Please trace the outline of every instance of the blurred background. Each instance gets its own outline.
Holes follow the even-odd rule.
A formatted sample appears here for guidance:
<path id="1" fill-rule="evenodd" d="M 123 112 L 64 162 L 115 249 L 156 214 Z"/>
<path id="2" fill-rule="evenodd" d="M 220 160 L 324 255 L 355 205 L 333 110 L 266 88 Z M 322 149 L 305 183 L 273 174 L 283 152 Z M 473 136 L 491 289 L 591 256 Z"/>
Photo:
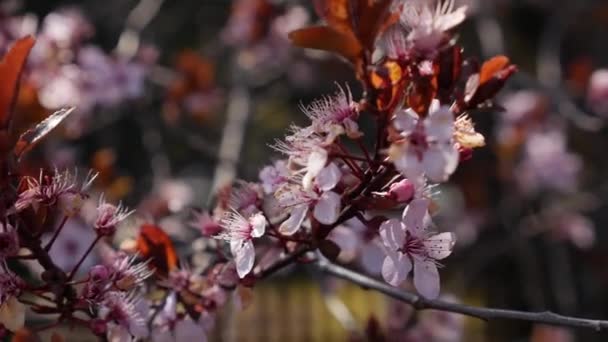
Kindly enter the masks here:
<path id="1" fill-rule="evenodd" d="M 58 107 L 75 104 L 77 112 L 23 163 L 33 175 L 42 167 L 93 169 L 101 172 L 95 187 L 111 201 L 120 201 L 137 210 L 140 218 L 157 223 L 173 237 L 182 253 L 198 233 L 188 224 L 193 208 L 208 208 L 216 191 L 236 177 L 255 181 L 261 168 L 274 160 L 271 145 L 291 123 L 306 122 L 298 106 L 335 90 L 335 83 L 348 84 L 357 98 L 361 91 L 348 64 L 329 54 L 291 47 L 286 36 L 289 31 L 318 21 L 309 0 L 131 0 L 31 1 L 1 0 L 0 5 L 0 49 L 5 50 L 12 41 L 26 34 L 35 34 L 38 40 L 27 66 L 18 103 L 17 125 L 30 126 Z M 470 113 L 488 144 L 460 167 L 450 183 L 437 188 L 441 209 L 434 221 L 439 228 L 456 232 L 459 243 L 442 271 L 442 290 L 447 299 L 477 305 L 526 310 L 546 310 L 593 318 L 608 318 L 608 237 L 605 230 L 608 189 L 607 129 L 608 109 L 608 68 L 608 1 L 467 0 L 469 18 L 458 32 L 467 57 L 485 58 L 505 53 L 520 70 L 501 94 L 496 108 L 488 112 Z M 381 296 L 334 280 L 325 279 L 304 266 L 297 272 L 289 271 L 255 287 L 251 305 L 243 311 L 228 307 L 218 320 L 212 341 L 363 341 L 368 335 L 389 341 L 605 341 L 608 335 L 506 321 L 485 322 L 436 312 L 416 313 Z M 95 234 L 85 229 L 86 218 L 71 220 L 71 233 L 53 251 L 67 270 Z M 374 257 L 373 241 L 350 242 L 365 248 L 350 248 L 348 239 L 334 238 L 342 246 L 341 262 L 362 269 Z"/>

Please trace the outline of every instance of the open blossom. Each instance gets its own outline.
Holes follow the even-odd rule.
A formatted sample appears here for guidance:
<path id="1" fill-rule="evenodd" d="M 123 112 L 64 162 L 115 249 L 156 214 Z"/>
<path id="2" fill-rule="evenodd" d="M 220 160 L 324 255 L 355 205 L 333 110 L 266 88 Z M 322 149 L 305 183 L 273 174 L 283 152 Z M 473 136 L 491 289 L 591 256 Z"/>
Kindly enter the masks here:
<path id="1" fill-rule="evenodd" d="M 454 234 L 449 232 L 437 234 L 433 234 L 426 230 L 431 222 L 428 213 L 429 200 L 425 199 L 416 199 L 411 202 L 405 210 L 402 219 L 389 219 L 380 226 L 380 235 L 387 254 L 382 266 L 382 274 L 385 280 L 393 286 L 397 286 L 403 282 L 413 268 L 413 283 L 418 292 L 426 298 L 436 298 L 439 294 L 440 285 L 437 261 L 445 258 L 451 254 L 455 239 Z"/>
<path id="2" fill-rule="evenodd" d="M 288 160 L 288 165 L 307 166 L 310 155 L 313 151 L 323 150 L 324 140 L 325 138 L 314 132 L 310 127 L 302 128 L 294 125 L 290 127 L 290 134 L 286 136 L 284 140 L 277 141 L 272 147 L 277 151 L 287 156 Z"/>
<path id="3" fill-rule="evenodd" d="M 99 204 L 97 208 L 97 217 L 93 226 L 97 233 L 104 236 L 112 235 L 116 230 L 117 225 L 125 219 L 135 211 L 128 211 L 128 209 L 124 207 L 120 204 L 117 206 L 107 203 L 102 197 Z"/>
<path id="4" fill-rule="evenodd" d="M 25 306 L 17 300 L 18 296 L 21 294 L 21 290 L 23 285 L 21 279 L 9 271 L 0 270 L 0 322 L 4 327 L 13 332 L 23 327 L 25 322 Z"/>
<path id="5" fill-rule="evenodd" d="M 229 241 L 232 255 L 234 256 L 238 274 L 240 278 L 245 277 L 253 268 L 255 257 L 255 250 L 251 239 L 261 237 L 265 232 L 267 221 L 263 214 L 259 213 L 254 214 L 246 218 L 236 211 L 232 211 L 227 213 L 222 220 L 224 231 L 216 237 Z"/>
<path id="6" fill-rule="evenodd" d="M 61 201 L 65 215 L 71 216 L 79 211 L 83 200 L 87 196 L 86 193 L 97 176 L 97 173 L 89 172 L 86 178 L 81 182 L 78 181 L 78 176 L 76 172 L 73 174 L 68 171 L 61 172 L 55 171 L 54 176 L 44 176 L 42 169 L 38 178 L 30 177 L 23 178 L 27 189 L 20 193 L 15 204 L 15 210 L 20 211 L 30 206 L 36 210 L 41 206 L 52 206 Z"/>
<path id="7" fill-rule="evenodd" d="M 118 289 L 125 291 L 132 290 L 136 285 L 140 284 L 154 273 L 154 270 L 150 269 L 148 262 L 137 262 L 138 255 L 133 255 L 129 256 L 119 252 L 114 262 L 109 268 L 112 272 L 110 278 Z"/>
<path id="8" fill-rule="evenodd" d="M 467 6 L 461 6 L 455 9 L 455 0 L 414 0 L 412 1 L 403 1 L 400 19 L 402 24 L 408 32 L 407 37 L 408 42 L 419 52 L 426 55 L 436 53 L 437 49 L 443 42 L 446 37 L 445 33 L 463 22 L 466 18 Z"/>
<path id="9" fill-rule="evenodd" d="M 147 312 L 144 301 L 134 293 L 128 293 L 112 291 L 105 294 L 98 311 L 98 317 L 107 323 L 107 336 L 109 341 L 126 342 L 132 341 L 132 337 L 139 338 L 145 338 L 148 334 L 148 330 L 146 324 L 145 316 Z"/>
<path id="10" fill-rule="evenodd" d="M 454 144 L 454 119 L 452 111 L 446 106 L 440 106 L 439 100 L 433 100 L 429 109 L 429 116 L 422 120 L 411 108 L 401 111 L 394 116 L 393 123 L 404 139 L 393 144 L 389 152 L 391 159 L 399 171 L 410 178 L 424 173 L 430 181 L 441 182 L 446 181 L 455 170 L 459 160 L 459 154 Z"/>
<path id="11" fill-rule="evenodd" d="M 330 163 L 327 167 L 322 168 L 316 176 L 309 189 L 292 184 L 279 190 L 277 194 L 279 205 L 289 211 L 290 217 L 281 224 L 278 231 L 286 235 L 291 235 L 297 232 L 306 218 L 311 206 L 313 209 L 313 217 L 321 223 L 327 225 L 335 223 L 339 217 L 341 206 L 341 195 L 331 190 L 337 185 L 340 180 L 341 174 L 339 168 L 334 163 Z"/>
<path id="12" fill-rule="evenodd" d="M 350 138 L 357 138 L 362 136 L 357 123 L 358 115 L 358 109 L 357 104 L 353 102 L 351 92 L 347 86 L 346 90 L 339 88 L 338 92 L 333 96 L 324 97 L 311 103 L 309 106 L 302 106 L 302 110 L 312 122 L 311 126 L 314 131 L 320 134 L 326 134 L 325 144 L 331 144 L 340 135 L 345 134 Z"/>

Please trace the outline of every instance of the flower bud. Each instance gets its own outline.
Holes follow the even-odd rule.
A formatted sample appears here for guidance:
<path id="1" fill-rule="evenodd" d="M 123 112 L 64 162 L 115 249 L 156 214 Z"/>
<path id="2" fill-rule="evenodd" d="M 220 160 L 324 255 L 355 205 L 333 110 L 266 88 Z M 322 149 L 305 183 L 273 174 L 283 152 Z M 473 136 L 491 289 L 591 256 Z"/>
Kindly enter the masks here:
<path id="1" fill-rule="evenodd" d="M 399 202 L 405 202 L 410 201 L 413 197 L 415 192 L 414 185 L 409 179 L 404 179 L 396 183 L 393 183 L 390 187 L 388 193 L 389 196 Z"/>

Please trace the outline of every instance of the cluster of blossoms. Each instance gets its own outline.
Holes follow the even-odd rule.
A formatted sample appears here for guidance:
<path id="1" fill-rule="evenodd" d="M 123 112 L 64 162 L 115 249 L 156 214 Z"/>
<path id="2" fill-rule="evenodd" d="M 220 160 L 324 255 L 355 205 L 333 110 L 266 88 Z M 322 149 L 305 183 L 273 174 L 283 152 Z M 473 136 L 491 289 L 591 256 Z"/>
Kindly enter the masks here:
<path id="1" fill-rule="evenodd" d="M 109 54 L 99 47 L 88 42 L 95 34 L 93 26 L 77 8 L 68 8 L 50 13 L 40 20 L 33 13 L 17 16 L 6 13 L 0 14 L 2 18 L 0 32 L 0 49 L 5 51 L 13 41 L 26 35 L 36 35 L 37 42 L 31 53 L 24 71 L 22 90 L 18 105 L 28 109 L 42 108 L 52 110 L 67 106 L 75 106 L 81 115 L 69 121 L 68 126 L 74 134 L 80 134 L 84 124 L 88 121 L 93 110 L 98 107 L 114 107 L 127 101 L 139 98 L 143 95 L 145 71 L 148 64 L 155 61 L 154 53 L 146 52 L 150 48 L 143 48 L 141 53 L 134 58 Z"/>
<path id="2" fill-rule="evenodd" d="M 453 1 L 317 1 L 316 10 L 329 26 L 308 27 L 291 32 L 290 37 L 296 45 L 333 51 L 351 62 L 364 91 L 358 100 L 349 87 L 339 87 L 336 92 L 301 108 L 311 122 L 307 127 L 292 126 L 287 136 L 272 147 L 286 156 L 261 170 L 258 183 L 239 182 L 219 192 L 214 210 L 197 214 L 193 222 L 204 239 L 205 262 L 194 265 L 183 255 L 178 255 L 167 233 L 153 224 L 140 224 L 136 239 L 122 242 L 120 250 L 112 247 L 111 240 L 120 224 L 133 212 L 100 199 L 89 223 L 96 237 L 77 263 L 67 272 L 56 265 L 49 253 L 69 218 L 82 214 L 82 202 L 88 198 L 92 176 L 81 182 L 69 173 L 42 174 L 37 178 L 23 177 L 18 187 L 4 186 L 2 201 L 5 218 L 1 233 L 4 259 L 34 259 L 40 264 L 43 287 L 25 286 L 5 263 L 6 281 L 2 280 L 2 309 L 15 312 L 2 322 L 11 332 L 23 325 L 23 306 L 18 303 L 27 295 L 40 299 L 42 303 L 27 301 L 35 312 L 59 315 L 59 320 L 88 327 L 95 333 L 116 342 L 147 338 L 154 341 L 183 341 L 190 338 L 205 339 L 216 312 L 230 301 L 245 306 L 251 286 L 291 262 L 325 258 L 335 261 L 342 252 L 335 232 L 350 231 L 381 253 L 382 258 L 367 258 L 369 267 L 379 269 L 386 283 L 400 287 L 412 272 L 413 285 L 422 297 L 433 299 L 440 295 L 439 262 L 451 254 L 456 238 L 452 232 L 438 232 L 430 217 L 438 210 L 434 197 L 436 185 L 448 181 L 460 163 L 471 157 L 473 149 L 484 145 L 484 137 L 476 131 L 468 114 L 489 104 L 515 69 L 506 57 L 498 56 L 480 65 L 464 60 L 462 50 L 451 31 L 465 19 L 466 7 L 455 8 Z M 22 135 L 17 146 L 0 146 L 8 155 L 20 155 L 68 115 L 59 113 Z M 78 273 L 85 258 L 96 248 L 102 262 L 91 267 L 83 279 Z M 375 121 L 376 130 L 362 130 L 364 117 Z M 56 228 L 50 213 L 61 213 L 64 218 Z M 53 235 L 45 245 L 40 238 L 44 232 Z M 17 44 L 34 44 L 26 38 Z"/>
<path id="3" fill-rule="evenodd" d="M 487 104 L 515 70 L 504 56 L 496 57 L 476 69 L 465 72 L 462 68 L 462 49 L 453 42 L 450 31 L 465 19 L 465 7 L 455 8 L 453 1 L 425 2 L 381 1 L 369 8 L 377 17 L 365 17 L 365 8 L 355 14 L 343 9 L 350 15 L 361 15 L 360 20 L 373 22 L 398 17 L 386 29 L 366 33 L 379 36 L 372 40 L 340 20 L 336 9 L 321 3 L 317 10 L 330 26 L 322 28 L 335 34 L 343 34 L 359 53 L 352 56 L 350 47 L 340 48 L 321 46 L 314 35 L 318 27 L 299 29 L 290 35 L 297 45 L 335 51 L 352 61 L 365 90 L 362 100 L 355 101 L 349 87 L 339 87 L 337 92 L 301 108 L 312 123 L 306 127 L 292 126 L 288 135 L 272 147 L 286 156 L 260 171 L 260 184 L 245 183 L 233 190 L 229 200 L 220 201 L 212 216 L 207 216 L 200 226 L 203 232 L 228 241 L 240 278 L 247 278 L 254 269 L 257 246 L 279 243 L 286 254 L 301 247 L 319 247 L 323 256 L 336 257 L 324 248 L 329 238 L 338 248 L 346 246 L 344 235 L 358 235 L 382 251 L 384 257 L 376 267 L 387 282 L 395 286 L 402 284 L 413 270 L 413 283 L 420 294 L 428 298 L 439 296 L 439 261 L 450 255 L 456 239 L 451 232 L 436 233 L 430 217 L 435 207 L 431 190 L 436 184 L 447 181 L 462 160 L 470 158 L 473 149 L 484 145 L 484 137 L 475 130 L 467 111 L 479 108 Z M 360 129 L 359 120 L 364 114 L 376 119 L 378 127 L 373 150 L 367 147 L 368 134 Z M 384 214 L 402 208 L 402 218 L 387 218 Z M 354 219 L 362 229 L 350 229 Z M 367 59 L 374 53 L 374 61 Z"/>

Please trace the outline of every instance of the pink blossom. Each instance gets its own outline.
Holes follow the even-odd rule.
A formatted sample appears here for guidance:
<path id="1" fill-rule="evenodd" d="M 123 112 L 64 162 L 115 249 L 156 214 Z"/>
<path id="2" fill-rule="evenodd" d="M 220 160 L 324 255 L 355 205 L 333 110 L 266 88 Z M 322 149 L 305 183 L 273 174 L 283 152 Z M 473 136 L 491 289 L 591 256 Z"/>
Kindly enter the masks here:
<path id="1" fill-rule="evenodd" d="M 251 239 L 261 237 L 265 232 L 267 221 L 263 214 L 260 213 L 254 214 L 246 218 L 234 210 L 227 213 L 222 220 L 222 224 L 224 231 L 216 237 L 226 240 L 230 243 L 230 249 L 235 259 L 237 272 L 240 278 L 244 278 L 253 268 L 255 256 L 255 250 Z"/>
<path id="2" fill-rule="evenodd" d="M 260 171 L 259 175 L 259 179 L 261 180 L 263 189 L 266 194 L 272 194 L 282 185 L 286 183 L 290 176 L 289 171 L 287 167 L 287 162 L 284 160 L 278 160 L 272 165 L 266 166 Z"/>
<path id="3" fill-rule="evenodd" d="M 148 331 L 145 318 L 147 313 L 144 300 L 134 293 L 126 294 L 128 293 L 112 291 L 105 294 L 98 310 L 98 318 L 106 321 L 108 326 L 107 331 L 109 341 L 131 341 L 132 337 L 141 338 L 148 336 Z"/>
<path id="4" fill-rule="evenodd" d="M 412 1 L 403 1 L 403 6 L 400 18 L 402 24 L 408 32 L 407 39 L 412 46 L 419 52 L 426 55 L 433 55 L 446 37 L 445 33 L 462 23 L 466 18 L 467 6 L 461 6 L 455 9 L 455 4 L 454 0 L 437 0 L 433 1 L 421 0 L 414 0 Z M 433 2 L 435 6 L 433 9 Z"/>
<path id="5" fill-rule="evenodd" d="M 404 139 L 403 141 L 393 144 L 389 153 L 392 160 L 399 171 L 409 178 L 424 174 L 431 180 L 437 182 L 445 182 L 455 170 L 459 160 L 459 154 L 454 144 L 454 117 L 452 112 L 447 106 L 440 106 L 439 101 L 433 100 L 429 110 L 429 114 L 427 118 L 421 120 L 411 108 L 401 111 L 394 116 L 393 123 Z"/>
<path id="6" fill-rule="evenodd" d="M 211 237 L 219 234 L 222 230 L 221 224 L 213 217 L 209 213 L 205 212 L 194 212 L 194 219 L 190 223 L 191 226 L 199 230 L 203 237 Z"/>
<path id="7" fill-rule="evenodd" d="M 128 208 L 124 207 L 120 204 L 117 206 L 107 203 L 102 197 L 97 208 L 97 217 L 95 221 L 93 226 L 96 232 L 100 235 L 107 236 L 112 235 L 115 233 L 117 225 L 133 213 L 135 211 L 128 211 Z"/>
<path id="8" fill-rule="evenodd" d="M 282 223 L 279 228 L 279 232 L 286 235 L 291 235 L 298 231 L 307 216 L 311 206 L 313 210 L 313 217 L 319 222 L 327 225 L 335 223 L 339 217 L 341 206 L 341 196 L 335 192 L 331 191 L 340 179 L 331 163 L 328 168 L 325 168 L 320 171 L 316 181 L 314 189 L 308 190 L 296 185 L 292 185 L 281 189 L 277 195 L 280 205 L 287 210 L 290 214 L 289 218 Z"/>
<path id="9" fill-rule="evenodd" d="M 445 258 L 450 255 L 455 241 L 454 233 L 447 233 L 433 234 L 427 231 L 430 221 L 428 214 L 429 201 L 425 199 L 414 199 L 404 211 L 402 220 L 392 219 L 385 221 L 380 228 L 380 233 L 387 255 L 382 266 L 382 274 L 385 280 L 393 286 L 397 286 L 403 282 L 413 268 L 414 286 L 421 295 L 428 298 L 436 298 L 439 294 L 440 283 L 437 267 L 437 261 Z"/>
<path id="10" fill-rule="evenodd" d="M 358 116 L 359 114 L 357 104 L 352 100 L 352 96 L 349 88 L 343 89 L 339 86 L 339 90 L 332 96 L 327 96 L 313 102 L 307 106 L 301 106 L 302 110 L 312 122 L 311 126 L 314 132 L 326 135 L 325 144 L 331 144 L 338 136 L 345 134 L 350 138 L 358 138 L 362 136 L 357 123 Z"/>

